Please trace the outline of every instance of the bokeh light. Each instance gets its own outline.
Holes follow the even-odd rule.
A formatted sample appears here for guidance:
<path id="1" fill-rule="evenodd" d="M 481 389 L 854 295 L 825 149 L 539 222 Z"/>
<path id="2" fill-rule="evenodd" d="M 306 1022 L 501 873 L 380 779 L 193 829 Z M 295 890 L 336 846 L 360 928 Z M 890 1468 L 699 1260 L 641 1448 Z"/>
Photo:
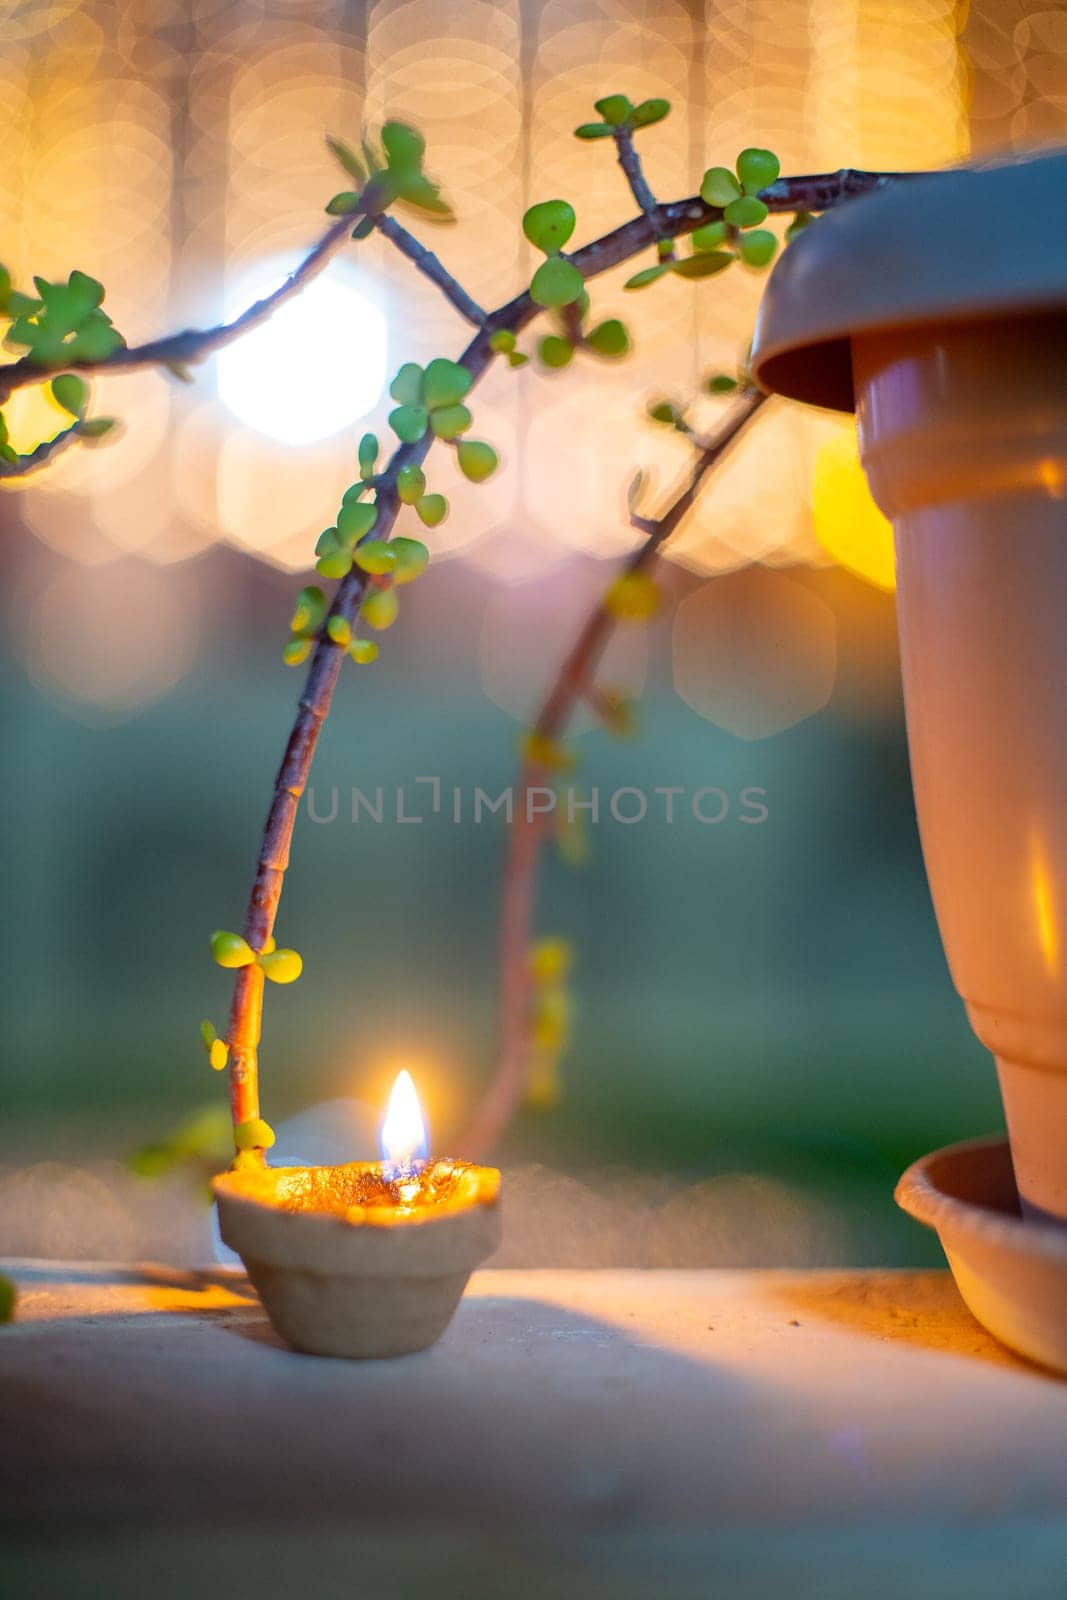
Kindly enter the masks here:
<path id="1" fill-rule="evenodd" d="M 220 399 L 240 421 L 285 444 L 296 447 L 323 440 L 367 416 L 380 398 L 386 381 L 388 350 L 386 318 L 369 289 L 352 270 L 335 264 L 257 329 L 221 352 L 216 366 Z M 297 262 L 273 263 L 243 277 L 230 316 L 273 291 L 287 276 Z"/>
<path id="2" fill-rule="evenodd" d="M 495 305 L 527 282 L 534 259 L 518 227 L 523 207 L 553 192 L 575 199 L 579 241 L 625 218 L 633 205 L 611 151 L 572 138 L 598 94 L 668 95 L 673 111 L 641 144 L 650 180 L 662 197 L 693 191 L 705 166 L 754 141 L 771 145 L 794 172 L 847 165 L 928 166 L 995 149 L 1026 149 L 1067 136 L 1067 22 L 1046 0 L 921 0 L 891 8 L 876 0 L 552 0 L 532 9 L 515 0 L 370 0 L 366 6 L 226 0 L 184 8 L 36 0 L 6 8 L 7 48 L 0 69 L 1 196 L 8 221 L 4 258 L 20 280 L 77 266 L 102 278 L 116 322 L 129 339 L 211 320 L 246 305 L 296 261 L 321 230 L 323 201 L 344 182 L 323 142 L 327 131 L 352 138 L 391 115 L 417 123 L 459 220 L 451 229 L 405 218 L 482 302 Z M 122 417 L 125 432 L 104 450 L 71 449 L 4 503 L 61 560 L 127 572 L 131 553 L 160 568 L 184 562 L 219 541 L 288 571 L 309 568 L 314 540 L 351 473 L 354 439 L 365 424 L 387 438 L 389 366 L 458 350 L 466 333 L 455 312 L 376 236 L 353 245 L 303 297 L 186 386 L 153 371 L 96 384 L 95 407 Z M 622 292 L 630 266 L 595 281 L 594 314 L 630 320 L 635 350 L 619 368 L 582 358 L 563 373 L 493 371 L 477 395 L 477 430 L 500 449 L 503 470 L 476 489 L 438 451 L 434 471 L 454 508 L 432 539 L 435 562 L 453 556 L 499 585 L 533 590 L 574 555 L 614 558 L 634 545 L 623 493 L 638 466 L 650 470 L 653 500 L 686 470 L 683 441 L 643 418 L 648 397 L 694 395 L 708 370 L 732 368 L 743 355 L 764 278 L 739 270 L 704 286 L 669 280 L 639 297 Z M 880 587 L 891 581 L 886 537 L 835 424 L 791 407 L 769 408 L 688 517 L 664 558 L 708 580 L 757 563 L 781 569 L 839 563 Z M 27 445 L 62 423 L 42 397 L 25 395 L 10 408 L 16 442 Z M 705 401 L 695 416 L 712 427 L 722 407 Z"/>
<path id="3" fill-rule="evenodd" d="M 674 680 L 677 692 L 700 716 L 745 740 L 763 739 L 794 725 L 824 707 L 833 691 L 837 664 L 836 624 L 833 612 L 821 598 L 787 575 L 751 567 L 711 580 L 682 601 L 676 613 L 673 644 Z"/>
<path id="4" fill-rule="evenodd" d="M 820 544 L 837 563 L 880 588 L 891 591 L 895 588 L 895 561 L 892 526 L 875 503 L 860 462 L 854 426 L 849 422 L 826 424 L 826 437 L 816 456 L 813 495 L 814 530 Z"/>

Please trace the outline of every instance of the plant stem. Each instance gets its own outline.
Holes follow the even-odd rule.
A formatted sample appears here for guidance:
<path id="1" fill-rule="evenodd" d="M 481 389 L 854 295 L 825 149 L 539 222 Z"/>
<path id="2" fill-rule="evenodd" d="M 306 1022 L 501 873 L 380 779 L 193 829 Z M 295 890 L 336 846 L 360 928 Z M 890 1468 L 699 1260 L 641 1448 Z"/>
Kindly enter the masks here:
<path id="1" fill-rule="evenodd" d="M 306 788 L 318 740 L 327 717 L 344 655 L 323 630 L 313 655 L 268 812 L 242 933 L 258 954 L 272 935 L 300 799 Z M 511 1036 L 521 1009 L 525 1027 L 524 980 L 515 976 L 524 960 L 537 844 L 528 831 L 515 826 L 512 841 L 519 865 L 510 869 L 506 887 L 507 982 L 514 986 L 505 1008 L 510 1021 L 489 1107 L 471 1131 L 479 1146 L 489 1142 L 520 1093 L 523 1056 Z M 695 198 L 656 206 L 569 256 L 587 280 L 621 264 L 660 238 L 687 233 L 722 214 L 720 209 Z M 258 1059 L 262 1011 L 262 973 L 246 966 L 237 972 L 229 1023 L 231 1105 L 235 1124 L 259 1116 Z M 537 724 L 550 734 L 561 726 L 612 630 L 612 618 L 600 604 L 566 662 Z M 777 211 L 804 209 L 880 187 L 890 180 L 883 175 L 845 171 L 838 174 L 779 181 L 766 192 Z M 730 438 L 718 437 L 705 447 L 684 489 L 627 566 L 633 572 L 650 560 L 692 503 L 704 476 L 762 401 L 750 395 Z M 477 385 L 494 358 L 489 336 L 500 329 L 520 333 L 541 311 L 525 290 L 487 316 L 459 359 Z M 435 440 L 429 432 L 418 443 L 399 446 L 378 482 L 375 540 L 390 538 L 400 506 L 395 487 L 402 466 L 422 463 Z M 354 622 L 367 579 L 356 566 L 338 585 L 329 614 Z M 402 247 L 399 226 L 381 230 L 456 304 L 441 279 L 449 276 L 433 254 Z M 129 366 L 137 352 L 119 352 L 103 366 Z M 176 336 L 229 342 L 221 329 L 208 334 Z M 316 249 L 320 254 L 338 231 L 334 227 Z M 244 317 L 263 320 L 262 302 Z M 523 795 L 535 775 L 528 769 L 523 774 Z M 174 357 L 140 356 L 135 364 Z M 174 345 L 171 340 L 140 351 Z"/>
<path id="2" fill-rule="evenodd" d="M 619 164 L 628 182 L 632 195 L 641 211 L 647 218 L 652 218 L 656 210 L 657 202 L 644 174 L 643 167 L 634 145 L 633 130 L 624 126 L 615 127 L 614 136 Z"/>
<path id="3" fill-rule="evenodd" d="M 38 444 L 31 452 L 19 456 L 15 462 L 0 460 L 0 479 L 16 479 L 27 476 L 49 464 L 57 456 L 62 453 L 77 441 L 80 435 L 80 426 L 76 421 L 51 439 Z"/>
<path id="4" fill-rule="evenodd" d="M 267 321 L 284 303 L 302 291 L 322 271 L 348 238 L 360 213 L 349 213 L 334 222 L 277 290 L 259 300 L 229 322 L 206 329 L 188 329 L 137 346 L 123 347 L 99 361 L 72 362 L 67 366 L 43 367 L 26 356 L 0 368 L 0 404 L 4 403 L 17 388 L 47 381 L 61 371 L 97 372 L 130 371 L 148 366 L 197 363 Z"/>
<path id="5" fill-rule="evenodd" d="M 487 314 L 440 262 L 439 258 L 387 213 L 379 213 L 374 219 L 377 230 L 394 244 L 399 251 L 415 264 L 419 271 L 431 281 L 462 316 L 475 327 L 483 328 L 487 321 Z"/>
<path id="6" fill-rule="evenodd" d="M 43 367 L 26 356 L 0 367 L 0 406 L 19 388 L 47 381 L 63 370 L 90 373 L 126 372 L 149 366 L 197 363 L 260 325 L 319 274 L 346 241 L 361 212 L 352 212 L 335 220 L 284 284 L 229 322 L 204 329 L 187 329 L 137 346 L 123 347 L 103 359 Z M 721 219 L 722 210 L 696 196 L 654 207 L 569 256 L 588 278 L 628 260 L 661 237 L 674 237 L 690 233 L 705 223 Z M 835 173 L 779 179 L 760 194 L 771 211 L 822 210 L 852 196 L 869 193 L 889 183 L 922 174 L 886 174 L 844 169 Z M 399 236 L 412 245 L 418 243 L 395 222 L 383 229 L 377 215 L 374 221 L 440 289 L 445 287 L 428 269 L 427 261 L 438 261 L 428 250 L 416 257 Z M 529 302 L 523 293 L 485 318 L 486 326 L 511 329 L 516 308 Z M 460 289 L 466 306 L 461 313 L 473 322 L 472 310 L 482 315 L 475 302 Z M 522 320 L 523 327 L 538 310 L 534 308 Z"/>
<path id="7" fill-rule="evenodd" d="M 493 1147 L 509 1123 L 522 1096 L 528 1064 L 532 991 L 528 967 L 538 864 L 547 826 L 543 815 L 527 819 L 527 794 L 543 784 L 548 776 L 543 766 L 526 760 L 521 769 L 504 867 L 500 928 L 500 1047 L 494 1075 L 472 1120 L 456 1144 L 466 1155 L 477 1158 Z M 648 569 L 693 504 L 706 476 L 728 451 L 768 398 L 755 390 L 744 390 L 713 438 L 700 444 L 699 452 L 685 482 L 657 519 L 631 518 L 647 537 L 623 565 L 622 572 L 630 574 Z M 617 623 L 606 603 L 607 590 L 595 604 L 560 667 L 534 723 L 534 734 L 555 743 L 561 738 L 576 706 L 583 698 L 595 697 L 594 673 Z"/>

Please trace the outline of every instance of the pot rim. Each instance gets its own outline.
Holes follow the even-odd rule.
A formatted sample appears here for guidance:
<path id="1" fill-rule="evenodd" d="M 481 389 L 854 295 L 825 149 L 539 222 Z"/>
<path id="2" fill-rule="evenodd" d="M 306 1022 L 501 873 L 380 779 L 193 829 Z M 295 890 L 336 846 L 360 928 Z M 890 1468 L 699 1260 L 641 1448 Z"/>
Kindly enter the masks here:
<path id="1" fill-rule="evenodd" d="M 501 1177 L 499 1170 L 459 1161 L 452 1164 L 462 1168 L 468 1183 L 463 1195 L 431 1207 L 415 1209 L 401 1220 L 388 1216 L 389 1207 L 284 1205 L 277 1192 L 286 1179 L 297 1178 L 311 1170 L 333 1173 L 366 1171 L 378 1167 L 380 1163 L 358 1161 L 331 1165 L 266 1167 L 253 1171 L 227 1171 L 212 1178 L 212 1189 L 216 1199 L 263 1217 L 292 1217 L 295 1223 L 328 1223 L 356 1231 L 371 1230 L 377 1232 L 428 1228 L 499 1204 Z"/>
<path id="2" fill-rule="evenodd" d="M 1035 314 L 1067 308 L 1067 149 L 1033 156 L 1001 158 L 892 182 L 820 216 L 783 252 L 769 279 L 758 312 L 751 359 L 753 373 L 763 390 L 843 412 L 856 409 L 850 348 L 853 336 L 902 328 Z"/>
<path id="3" fill-rule="evenodd" d="M 940 1233 L 951 1244 L 953 1238 L 967 1238 L 1002 1247 L 1013 1253 L 1067 1265 L 1067 1229 L 1051 1222 L 1027 1219 L 979 1200 L 966 1199 L 952 1188 L 951 1175 L 959 1177 L 961 1168 L 1007 1164 L 1010 1174 L 1010 1151 L 1007 1137 L 999 1135 L 958 1142 L 924 1155 L 905 1169 L 893 1193 L 897 1204 L 914 1219 Z"/>

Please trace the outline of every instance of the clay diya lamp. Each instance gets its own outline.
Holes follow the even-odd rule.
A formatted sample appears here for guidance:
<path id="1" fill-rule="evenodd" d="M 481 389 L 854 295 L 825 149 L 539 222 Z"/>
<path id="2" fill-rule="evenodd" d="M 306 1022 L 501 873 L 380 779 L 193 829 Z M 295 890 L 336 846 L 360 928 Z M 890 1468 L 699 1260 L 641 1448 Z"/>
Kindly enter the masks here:
<path id="1" fill-rule="evenodd" d="M 472 1270 L 494 1252 L 500 1241 L 500 1172 L 452 1159 L 425 1160 L 425 1133 L 410 1075 L 399 1074 L 382 1131 L 383 1161 L 327 1167 L 260 1168 L 226 1173 L 213 1180 L 222 1239 L 239 1254 L 277 1332 L 298 1350 L 319 1355 L 361 1358 L 397 1356 L 424 1349 L 438 1339 L 452 1319 Z"/>

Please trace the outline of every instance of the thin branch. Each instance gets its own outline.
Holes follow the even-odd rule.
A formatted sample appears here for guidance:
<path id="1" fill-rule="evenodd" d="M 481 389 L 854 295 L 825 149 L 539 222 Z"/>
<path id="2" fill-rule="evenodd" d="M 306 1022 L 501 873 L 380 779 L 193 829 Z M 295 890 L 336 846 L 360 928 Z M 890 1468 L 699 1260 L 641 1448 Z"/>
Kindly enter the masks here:
<path id="1" fill-rule="evenodd" d="M 500 933 L 501 1009 L 501 1042 L 494 1075 L 472 1120 L 456 1145 L 475 1159 L 493 1147 L 509 1123 L 521 1098 L 528 1070 L 532 995 L 529 962 L 537 873 L 546 829 L 544 817 L 526 820 L 527 794 L 544 784 L 547 774 L 543 765 L 527 760 L 521 769 L 504 868 Z M 768 398 L 755 390 L 744 390 L 712 439 L 703 442 L 685 481 L 657 519 L 632 519 L 648 536 L 622 567 L 630 575 L 650 566 L 692 506 L 708 473 L 728 452 Z M 560 668 L 533 726 L 536 737 L 554 743 L 560 739 L 579 700 L 597 697 L 593 675 L 617 624 L 604 593 L 597 601 Z"/>
<path id="2" fill-rule="evenodd" d="M 76 442 L 81 432 L 80 425 L 76 422 L 52 438 L 37 445 L 32 452 L 20 456 L 13 462 L 0 460 L 0 481 L 18 479 L 27 476 L 49 464 L 56 457 Z"/>
<path id="3" fill-rule="evenodd" d="M 297 813 L 345 655 L 324 629 L 314 650 L 266 820 L 243 928 L 244 938 L 259 953 L 272 935 Z M 621 264 L 661 237 L 687 233 L 723 213 L 695 196 L 637 217 L 569 256 L 587 280 Z M 227 1035 L 230 1052 L 231 1107 L 235 1124 L 259 1117 L 258 1058 L 263 992 L 263 972 L 254 964 L 238 970 Z M 522 971 L 522 992 L 505 996 L 505 1014 L 526 1022 L 524 964 L 537 845 L 530 829 L 515 827 L 510 844 L 519 857 L 506 879 L 504 916 L 508 951 L 522 951 L 506 964 L 505 977 Z M 613 624 L 602 605 L 587 624 L 538 720 L 538 729 L 550 734 L 563 723 L 587 673 L 594 667 Z M 884 175 L 847 172 L 822 177 L 780 181 L 773 188 L 774 210 L 810 209 L 817 190 L 821 205 L 886 184 Z M 540 312 L 527 289 L 490 313 L 459 359 L 476 386 L 495 357 L 489 339 L 496 330 L 522 331 Z M 475 1134 L 483 1145 L 501 1125 L 501 1106 L 512 1106 L 524 1059 L 516 1020 L 504 1041 L 501 1064 Z M 401 505 L 395 488 L 399 471 L 408 463 L 421 464 L 434 441 L 429 431 L 419 443 L 399 446 L 381 477 L 376 499 L 378 514 L 373 531 L 376 540 L 390 537 Z M 354 622 L 368 579 L 355 566 L 336 589 L 330 614 Z M 687 509 L 711 463 L 731 442 L 722 437 L 708 446 L 681 495 Z M 669 511 L 628 565 L 634 571 L 650 559 L 667 534 Z M 523 774 L 524 790 L 534 779 L 529 767 Z M 121 364 L 113 357 L 104 366 Z M 524 853 L 534 852 L 528 865 Z"/>
<path id="4" fill-rule="evenodd" d="M 443 265 L 437 256 L 419 241 L 390 215 L 381 212 L 373 218 L 375 227 L 435 285 L 460 314 L 475 327 L 483 328 L 487 321 L 487 314 Z"/>
<path id="5" fill-rule="evenodd" d="M 633 130 L 627 126 L 617 126 L 613 132 L 619 164 L 626 178 L 635 201 L 643 214 L 650 219 L 655 215 L 657 202 L 644 174 L 643 167 L 634 143 Z"/>
<path id="6" fill-rule="evenodd" d="M 125 372 L 155 365 L 197 363 L 267 321 L 289 299 L 316 277 L 346 240 L 360 213 L 353 211 L 335 221 L 283 285 L 231 321 L 206 329 L 189 329 L 136 346 L 121 348 L 102 360 L 74 362 L 65 367 L 43 367 L 25 356 L 0 368 L 0 406 L 18 388 L 46 381 L 64 369 L 90 373 Z M 695 197 L 657 206 L 569 256 L 588 279 L 621 264 L 661 238 L 688 234 L 707 222 L 721 219 L 722 210 Z M 822 210 L 853 196 L 874 191 L 898 179 L 921 174 L 882 174 L 846 169 L 836 173 L 781 179 L 761 193 L 771 211 Z M 487 316 L 459 289 L 468 307 L 461 313 L 477 325 L 480 317 L 489 328 L 518 330 L 538 313 L 525 292 Z M 394 225 L 407 239 L 406 231 Z"/>
<path id="7" fill-rule="evenodd" d="M 139 345 L 121 348 L 102 360 L 72 362 L 66 367 L 43 367 L 26 356 L 0 368 L 0 404 L 4 403 L 15 389 L 48 380 L 61 370 L 97 373 L 119 371 L 124 372 L 154 365 L 189 364 L 202 360 L 266 322 L 283 304 L 303 290 L 324 268 L 350 235 L 359 213 L 349 213 L 335 221 L 279 288 L 255 303 L 233 320 L 207 329 L 189 329 Z"/>

